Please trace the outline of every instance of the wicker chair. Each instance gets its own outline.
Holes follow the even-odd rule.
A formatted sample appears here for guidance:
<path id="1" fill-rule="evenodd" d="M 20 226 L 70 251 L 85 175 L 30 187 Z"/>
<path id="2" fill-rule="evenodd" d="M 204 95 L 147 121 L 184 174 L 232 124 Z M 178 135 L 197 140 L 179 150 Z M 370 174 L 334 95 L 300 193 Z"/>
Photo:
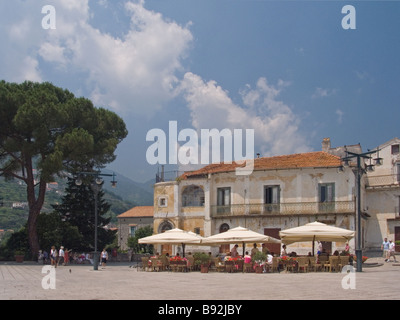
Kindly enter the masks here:
<path id="1" fill-rule="evenodd" d="M 339 271 L 340 256 L 330 256 L 329 259 L 329 272 L 335 271 Z"/>
<path id="2" fill-rule="evenodd" d="M 299 273 L 302 269 L 304 273 L 308 271 L 309 263 L 309 258 L 307 257 L 298 257 L 296 258 L 298 271 Z"/>
<path id="3" fill-rule="evenodd" d="M 339 269 L 340 272 L 342 270 L 344 266 L 348 265 L 349 263 L 350 256 L 340 256 Z"/>
<path id="4" fill-rule="evenodd" d="M 244 263 L 243 272 L 248 273 L 254 272 L 253 271 L 252 264 L 251 262 L 249 263 Z"/>
<path id="5" fill-rule="evenodd" d="M 145 271 L 149 269 L 148 262 L 149 264 L 148 260 L 149 262 L 149 257 L 142 257 L 141 260 L 142 263 L 141 268 L 142 271 Z"/>
<path id="6" fill-rule="evenodd" d="M 225 261 L 225 271 L 229 273 L 233 273 L 235 270 L 235 262 L 233 261 Z"/>

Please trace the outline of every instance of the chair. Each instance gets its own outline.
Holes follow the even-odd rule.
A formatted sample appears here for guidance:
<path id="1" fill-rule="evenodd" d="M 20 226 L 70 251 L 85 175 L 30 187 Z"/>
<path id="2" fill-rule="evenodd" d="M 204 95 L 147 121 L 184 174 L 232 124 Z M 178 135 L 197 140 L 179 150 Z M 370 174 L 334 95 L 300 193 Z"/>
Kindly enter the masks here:
<path id="1" fill-rule="evenodd" d="M 191 256 L 186 259 L 188 260 L 187 267 L 188 271 L 193 271 L 195 266 L 194 263 L 194 257 Z"/>
<path id="2" fill-rule="evenodd" d="M 237 260 L 236 263 L 236 268 L 238 269 L 235 269 L 239 272 L 242 272 L 243 270 L 244 264 L 244 260 Z"/>
<path id="3" fill-rule="evenodd" d="M 326 255 L 319 255 L 318 259 L 319 263 L 321 266 L 321 270 L 325 270 L 329 269 L 329 257 Z"/>
<path id="4" fill-rule="evenodd" d="M 244 263 L 243 270 L 243 272 L 249 273 L 253 272 L 252 265 L 251 261 L 250 263 Z"/>
<path id="5" fill-rule="evenodd" d="M 349 264 L 349 262 L 350 256 L 340 256 L 339 269 L 339 271 L 341 271 L 343 267 Z"/>
<path id="6" fill-rule="evenodd" d="M 316 258 L 313 256 L 309 256 L 308 259 L 309 267 L 308 269 L 316 272 L 317 271 L 321 268 L 321 264 L 320 264 L 316 262 Z"/>
<path id="7" fill-rule="evenodd" d="M 187 261 L 185 260 L 180 260 L 182 261 L 177 261 L 177 271 L 179 272 L 183 272 L 187 270 Z"/>
<path id="8" fill-rule="evenodd" d="M 216 262 L 216 267 L 215 265 L 217 272 L 221 272 L 225 271 L 225 262 L 221 261 L 217 261 L 219 262 Z"/>
<path id="9" fill-rule="evenodd" d="M 165 270 L 169 270 L 170 268 L 170 263 L 169 259 L 166 255 L 162 255 L 161 258 L 163 268 L 161 269 Z"/>
<path id="10" fill-rule="evenodd" d="M 151 260 L 152 266 L 152 270 L 154 271 L 158 271 L 162 270 L 162 266 L 163 267 L 161 259 L 154 258 Z"/>
<path id="11" fill-rule="evenodd" d="M 229 273 L 233 273 L 234 271 L 235 266 L 235 262 L 233 261 L 225 261 L 225 271 Z"/>
<path id="12" fill-rule="evenodd" d="M 335 271 L 339 271 L 339 267 L 340 257 L 338 256 L 330 256 L 329 259 L 329 272 Z"/>
<path id="13" fill-rule="evenodd" d="M 142 264 L 141 266 L 141 270 L 144 271 L 148 270 L 149 257 L 142 257 L 141 260 Z"/>
<path id="14" fill-rule="evenodd" d="M 302 269 L 304 273 L 308 271 L 309 263 L 309 258 L 307 257 L 298 257 L 296 258 L 298 271 L 299 273 Z"/>
<path id="15" fill-rule="evenodd" d="M 176 272 L 178 269 L 178 261 L 170 261 L 170 269 L 172 272 Z"/>
<path id="16" fill-rule="evenodd" d="M 270 269 L 272 272 L 277 271 L 279 271 L 279 258 L 277 257 L 273 257 L 272 262 L 271 268 Z"/>

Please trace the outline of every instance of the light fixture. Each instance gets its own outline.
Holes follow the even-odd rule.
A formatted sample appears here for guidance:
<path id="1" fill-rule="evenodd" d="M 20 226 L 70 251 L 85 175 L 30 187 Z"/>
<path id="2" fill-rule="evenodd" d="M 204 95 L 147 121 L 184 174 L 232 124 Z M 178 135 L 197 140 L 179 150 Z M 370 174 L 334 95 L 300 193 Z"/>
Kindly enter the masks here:
<path id="1" fill-rule="evenodd" d="M 375 171 L 374 170 L 374 166 L 371 161 L 372 158 L 371 157 L 369 158 L 370 162 L 366 167 L 366 171 L 369 172 Z"/>
<path id="2" fill-rule="evenodd" d="M 113 177 L 111 183 L 112 188 L 116 188 L 117 181 L 115 179 L 115 173 L 113 173 L 112 176 Z"/>
<path id="3" fill-rule="evenodd" d="M 101 185 L 103 183 L 103 179 L 100 177 L 96 177 L 95 181 L 97 185 Z"/>
<path id="4" fill-rule="evenodd" d="M 83 183 L 81 178 L 77 178 L 76 180 L 75 178 L 75 185 L 79 186 L 83 185 L 81 184 Z"/>

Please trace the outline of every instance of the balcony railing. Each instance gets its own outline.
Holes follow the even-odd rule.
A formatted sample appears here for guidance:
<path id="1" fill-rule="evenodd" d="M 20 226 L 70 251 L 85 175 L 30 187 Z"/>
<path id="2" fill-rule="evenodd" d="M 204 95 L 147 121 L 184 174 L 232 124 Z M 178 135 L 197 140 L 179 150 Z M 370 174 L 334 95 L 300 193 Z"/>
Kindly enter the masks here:
<path id="1" fill-rule="evenodd" d="M 214 217 L 232 216 L 255 215 L 281 215 L 314 214 L 343 213 L 355 213 L 355 206 L 354 201 L 336 201 L 334 202 L 306 202 L 269 204 L 236 204 L 220 206 L 216 205 L 211 205 L 211 216 Z"/>
<path id="2" fill-rule="evenodd" d="M 400 178 L 400 174 L 393 174 L 389 175 L 383 175 L 371 176 L 367 176 L 366 182 L 366 186 L 369 187 L 374 187 L 395 186 L 399 186 Z"/>

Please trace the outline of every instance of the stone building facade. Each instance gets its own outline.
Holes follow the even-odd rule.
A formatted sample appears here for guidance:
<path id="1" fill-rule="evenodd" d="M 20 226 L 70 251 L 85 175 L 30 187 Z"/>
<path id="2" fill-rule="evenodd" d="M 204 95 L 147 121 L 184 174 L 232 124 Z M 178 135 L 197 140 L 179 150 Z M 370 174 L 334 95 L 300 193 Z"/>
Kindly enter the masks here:
<path id="1" fill-rule="evenodd" d="M 153 226 L 154 206 L 137 206 L 117 216 L 118 220 L 118 245 L 120 249 L 124 250 L 128 250 L 127 244 L 128 238 L 134 236 L 136 230 L 142 227 L 149 226 Z"/>

